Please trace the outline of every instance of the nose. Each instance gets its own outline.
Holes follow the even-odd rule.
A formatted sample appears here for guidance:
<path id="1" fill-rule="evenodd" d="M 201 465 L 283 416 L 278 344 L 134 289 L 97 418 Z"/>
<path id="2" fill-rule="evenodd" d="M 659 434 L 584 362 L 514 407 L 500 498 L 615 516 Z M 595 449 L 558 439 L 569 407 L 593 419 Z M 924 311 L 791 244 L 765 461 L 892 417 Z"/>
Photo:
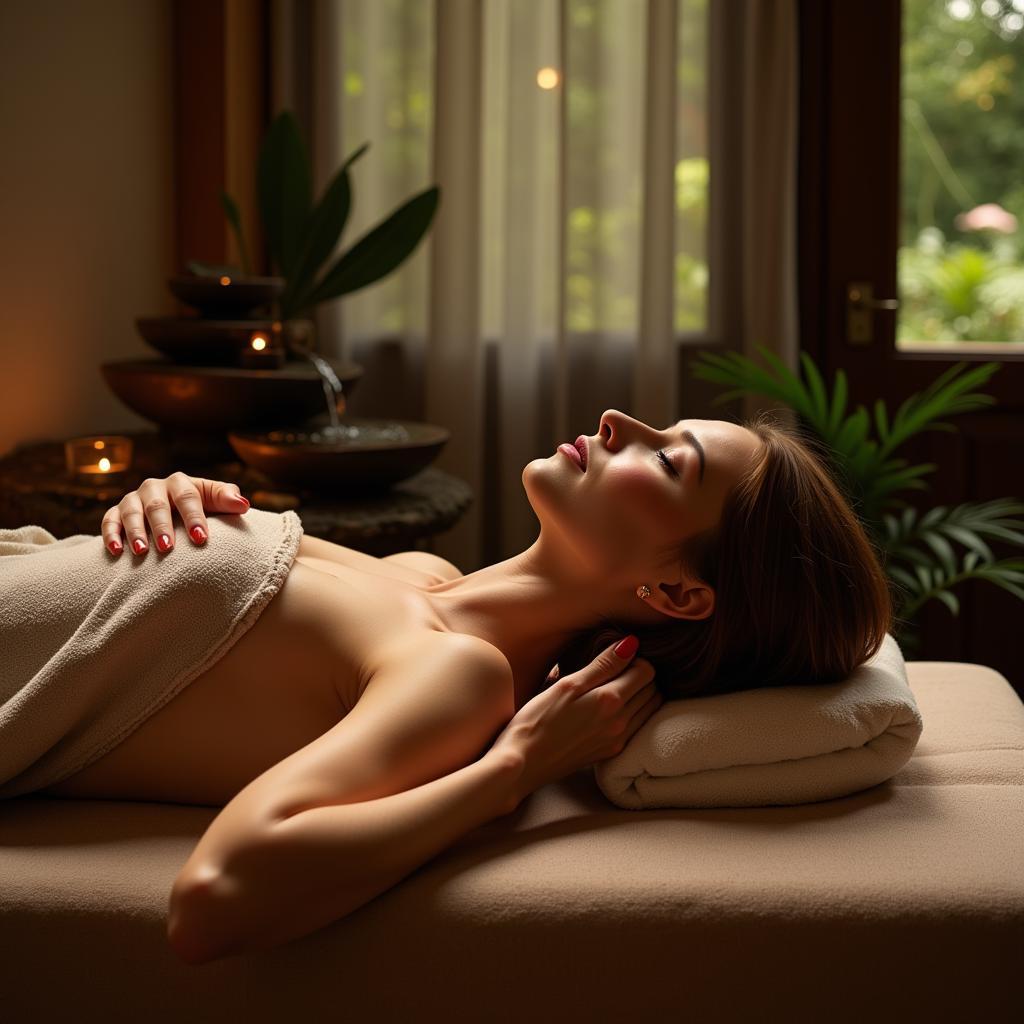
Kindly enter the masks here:
<path id="1" fill-rule="evenodd" d="M 600 421 L 599 432 L 608 447 L 612 450 L 620 450 L 632 440 L 650 433 L 652 429 L 644 423 L 616 409 L 608 409 L 602 416 Z"/>

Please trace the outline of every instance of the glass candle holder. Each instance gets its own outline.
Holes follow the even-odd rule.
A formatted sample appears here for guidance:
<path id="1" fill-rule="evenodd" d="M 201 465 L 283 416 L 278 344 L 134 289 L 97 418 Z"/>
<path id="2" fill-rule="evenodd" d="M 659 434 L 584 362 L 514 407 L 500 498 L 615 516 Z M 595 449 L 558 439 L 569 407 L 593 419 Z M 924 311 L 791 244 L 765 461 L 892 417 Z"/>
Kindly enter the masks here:
<path id="1" fill-rule="evenodd" d="M 97 481 L 126 472 L 131 467 L 133 451 L 133 443 L 131 438 L 117 435 L 101 435 L 67 440 L 64 445 L 67 474 L 73 479 Z"/>

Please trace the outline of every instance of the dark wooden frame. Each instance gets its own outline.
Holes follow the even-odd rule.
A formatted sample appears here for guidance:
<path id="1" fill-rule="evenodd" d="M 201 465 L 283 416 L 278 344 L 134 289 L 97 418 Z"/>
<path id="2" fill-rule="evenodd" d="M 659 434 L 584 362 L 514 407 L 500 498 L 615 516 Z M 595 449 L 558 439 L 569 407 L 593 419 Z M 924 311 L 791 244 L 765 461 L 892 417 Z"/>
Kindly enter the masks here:
<path id="1" fill-rule="evenodd" d="M 238 201 L 254 273 L 266 273 L 265 249 L 255 205 L 255 171 L 260 143 L 269 119 L 271 105 L 269 62 L 270 0 L 177 0 L 173 3 L 176 272 L 182 272 L 188 259 L 217 263 L 239 263 L 240 257 L 218 196 L 223 188 Z"/>

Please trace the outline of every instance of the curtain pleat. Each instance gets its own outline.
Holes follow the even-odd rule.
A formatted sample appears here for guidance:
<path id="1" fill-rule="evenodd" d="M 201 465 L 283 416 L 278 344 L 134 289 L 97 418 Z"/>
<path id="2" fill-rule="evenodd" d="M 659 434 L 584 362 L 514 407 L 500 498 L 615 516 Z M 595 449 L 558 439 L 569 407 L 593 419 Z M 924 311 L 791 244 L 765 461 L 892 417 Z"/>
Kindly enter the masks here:
<path id="1" fill-rule="evenodd" d="M 444 116 L 435 120 L 433 178 L 443 189 L 442 204 L 430 237 L 431 279 L 426 377 L 427 421 L 445 426 L 452 434 L 435 465 L 462 477 L 478 496 L 482 490 L 485 453 L 483 444 L 483 362 L 480 335 L 480 279 L 482 31 L 482 7 L 474 0 L 449 0 L 438 5 L 436 19 L 435 103 Z M 456 526 L 437 541 L 436 552 L 460 567 L 480 564 L 483 509 L 477 500 Z"/>
<path id="2" fill-rule="evenodd" d="M 797 71 L 797 10 L 792 0 L 745 0 L 743 50 L 743 136 L 745 155 L 743 174 L 744 243 L 743 247 L 744 311 L 742 351 L 754 359 L 757 343 L 769 349 L 793 370 L 798 366 L 798 322 L 796 281 Z M 767 407 L 785 412 L 780 418 L 792 423 L 794 419 L 787 407 L 753 396 L 744 396 L 744 412 L 748 417 Z"/>
<path id="3" fill-rule="evenodd" d="M 336 0 L 317 0 L 312 13 L 310 67 L 312 82 L 310 101 L 312 122 L 316 125 L 315 142 L 310 152 L 312 178 L 314 183 L 314 204 L 330 184 L 346 153 L 343 129 L 343 90 L 337 87 L 340 65 L 337 42 L 342 38 L 342 5 Z M 343 358 L 348 357 L 343 326 L 343 302 L 333 301 L 321 305 L 317 311 L 317 331 L 320 338 L 334 338 L 333 352 Z"/>
<path id="4" fill-rule="evenodd" d="M 429 183 L 441 186 L 441 204 L 431 232 L 410 259 L 385 280 L 316 310 L 320 351 L 357 361 L 366 370 L 348 404 L 352 414 L 424 420 L 448 428 L 451 438 L 435 465 L 469 482 L 477 499 L 459 524 L 429 546 L 467 572 L 519 552 L 536 538 L 537 522 L 521 485 L 523 467 L 581 433 L 596 434 L 601 412 L 615 406 L 660 427 L 681 418 L 738 419 L 774 405 L 756 396 L 724 407 L 709 401 L 719 391 L 693 379 L 688 366 L 695 349 L 731 349 L 753 356 L 762 344 L 795 370 L 799 345 L 796 310 L 796 0 L 550 0 L 272 0 L 272 78 L 275 109 L 293 108 L 310 144 L 317 197 L 349 154 L 368 140 L 372 147 L 352 169 L 354 205 L 339 252 Z"/>
<path id="5" fill-rule="evenodd" d="M 637 417 L 651 424 L 666 425 L 678 419 L 676 351 L 674 321 L 675 250 L 675 188 L 677 99 L 677 3 L 649 0 L 647 7 L 647 74 L 643 108 L 644 138 L 644 178 L 640 273 L 637 291 L 640 298 L 640 328 L 637 336 L 632 406 Z"/>
<path id="6" fill-rule="evenodd" d="M 496 484 L 486 515 L 497 517 L 501 550 L 519 551 L 533 541 L 537 525 L 520 483 L 524 466 L 548 445 L 537 384 L 542 374 L 541 352 L 553 344 L 557 333 L 558 286 L 564 275 L 559 270 L 558 212 L 560 88 L 538 88 L 537 74 L 559 69 L 558 4 L 518 4 L 509 0 L 489 0 L 485 5 L 485 60 L 488 71 L 484 87 L 484 207 L 482 212 L 483 276 L 483 338 L 494 348 L 496 385 L 492 408 L 494 425 L 484 458 L 493 459 Z"/>

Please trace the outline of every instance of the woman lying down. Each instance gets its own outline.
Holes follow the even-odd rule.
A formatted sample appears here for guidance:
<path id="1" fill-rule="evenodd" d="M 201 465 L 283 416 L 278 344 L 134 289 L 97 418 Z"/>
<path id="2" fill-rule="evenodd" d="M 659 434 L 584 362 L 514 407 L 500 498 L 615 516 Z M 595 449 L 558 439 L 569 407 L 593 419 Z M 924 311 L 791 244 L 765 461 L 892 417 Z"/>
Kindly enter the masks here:
<path id="1" fill-rule="evenodd" d="M 62 797 L 171 801 L 222 806 L 173 883 L 167 937 L 175 953 L 189 965 L 273 947 L 325 926 L 375 898 L 472 829 L 514 810 L 535 789 L 618 754 L 664 700 L 763 686 L 840 681 L 876 652 L 891 624 L 890 594 L 876 552 L 823 461 L 801 435 L 762 416 L 745 424 L 688 418 L 661 430 L 609 409 L 596 432 L 527 465 L 521 478 L 541 530 L 528 550 L 467 575 L 435 555 L 414 551 L 377 558 L 296 531 L 277 585 L 253 622 L 171 699 L 150 709 L 111 750 L 40 792 Z M 249 508 L 234 484 L 176 474 L 146 481 L 104 514 L 100 537 L 81 537 L 101 579 L 187 572 L 191 587 L 244 523 L 281 523 L 276 514 Z M 155 667 L 192 641 L 204 623 L 165 625 L 142 654 Z M 259 553 L 245 548 L 232 557 L 237 567 Z"/>

